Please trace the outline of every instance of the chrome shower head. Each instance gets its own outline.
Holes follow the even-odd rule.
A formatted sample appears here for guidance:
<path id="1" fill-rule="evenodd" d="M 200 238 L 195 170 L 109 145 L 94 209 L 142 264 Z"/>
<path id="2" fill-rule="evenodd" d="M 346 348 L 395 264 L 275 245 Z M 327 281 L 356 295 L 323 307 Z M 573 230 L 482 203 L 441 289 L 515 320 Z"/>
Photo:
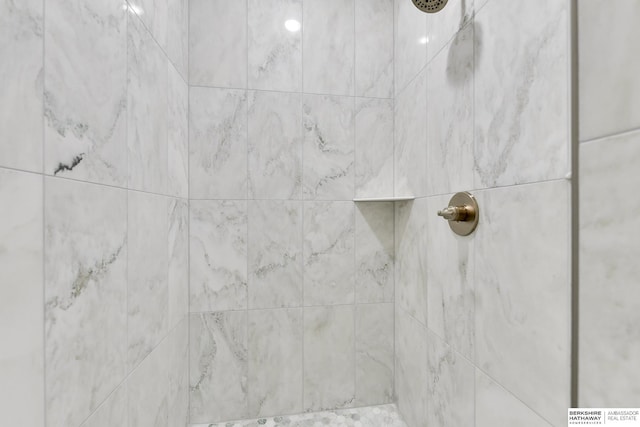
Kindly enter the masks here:
<path id="1" fill-rule="evenodd" d="M 412 0 L 415 6 L 422 11 L 426 13 L 434 13 L 438 12 L 444 8 L 449 0 Z"/>

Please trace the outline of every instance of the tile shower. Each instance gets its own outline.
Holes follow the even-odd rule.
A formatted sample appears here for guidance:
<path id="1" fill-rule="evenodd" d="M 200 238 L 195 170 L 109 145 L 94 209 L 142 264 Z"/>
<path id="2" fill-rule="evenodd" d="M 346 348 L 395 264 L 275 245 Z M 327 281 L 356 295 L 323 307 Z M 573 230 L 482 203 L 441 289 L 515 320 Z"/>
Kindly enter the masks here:
<path id="1" fill-rule="evenodd" d="M 638 157 L 638 62 L 624 52 L 640 35 L 619 30 L 602 35 L 601 26 L 631 29 L 640 12 L 633 0 L 606 7 L 604 0 L 580 0 L 579 218 L 571 214 L 577 167 L 573 163 L 571 53 L 571 1 L 453 0 L 439 14 L 424 15 L 407 0 L 0 0 L 0 183 L 0 424 L 50 427 L 234 425 L 473 426 L 563 426 L 568 406 L 638 406 L 638 348 L 636 301 L 638 204 L 631 204 L 619 223 L 610 221 L 633 188 L 634 162 Z M 480 203 L 480 227 L 471 237 L 456 237 L 436 214 L 456 191 L 472 191 Z M 571 401 L 572 250 L 580 252 L 580 342 L 577 403 Z M 354 198 L 413 196 L 412 201 L 354 202 Z M 604 85 L 599 77 L 608 65 L 618 73 Z M 579 220 L 580 244 L 572 248 L 572 226 Z"/>

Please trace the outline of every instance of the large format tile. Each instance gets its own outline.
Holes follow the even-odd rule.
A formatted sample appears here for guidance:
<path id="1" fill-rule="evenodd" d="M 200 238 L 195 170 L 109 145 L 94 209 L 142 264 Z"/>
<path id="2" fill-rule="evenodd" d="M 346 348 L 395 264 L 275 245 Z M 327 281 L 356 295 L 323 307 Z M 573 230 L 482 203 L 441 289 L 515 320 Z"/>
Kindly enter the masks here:
<path id="1" fill-rule="evenodd" d="M 181 199 L 170 199 L 168 205 L 168 322 L 168 326 L 171 328 L 181 321 L 187 314 L 189 309 L 189 210 L 188 201 Z"/>
<path id="2" fill-rule="evenodd" d="M 303 101 L 304 140 L 303 147 L 303 160 L 304 164 L 303 179 L 303 191 L 305 200 L 351 200 L 354 195 L 354 168 L 355 158 L 354 149 L 355 145 L 354 132 L 354 99 L 346 97 L 311 95 L 305 95 Z"/>
<path id="3" fill-rule="evenodd" d="M 248 160 L 249 174 L 248 178 L 249 198 L 264 199 L 301 199 L 302 195 L 302 94 L 255 91 L 250 91 L 249 95 L 248 116 Z"/>
<path id="4" fill-rule="evenodd" d="M 491 190 L 476 194 L 480 205 L 480 222 L 475 239 L 476 335 L 476 362 L 479 368 L 486 372 L 531 408 L 556 425 L 566 424 L 566 411 L 569 406 L 570 384 L 570 286 L 569 267 L 570 241 L 569 182 L 564 180 Z"/>
<path id="5" fill-rule="evenodd" d="M 40 175 L 0 169 L 0 204 L 3 208 L 0 215 L 0 268 L 2 278 L 0 288 L 0 340 L 2 344 L 0 351 L 0 383 L 8 386 L 0 388 L 0 411 L 4 422 L 15 425 L 25 424 L 35 426 L 44 425 L 44 409 L 42 398 L 44 391 L 43 338 L 44 334 L 43 321 L 43 182 Z"/>
<path id="6" fill-rule="evenodd" d="M 393 97 L 394 49 L 394 0 L 355 0 L 355 96 L 389 98 Z"/>
<path id="7" fill-rule="evenodd" d="M 569 137 L 568 54 L 568 2 L 552 0 L 520 3 L 509 0 L 491 0 L 477 13 L 475 24 L 476 41 L 475 64 L 475 187 L 482 188 L 526 183 L 565 177 L 568 169 Z"/>
<path id="8" fill-rule="evenodd" d="M 247 197 L 247 93 L 243 90 L 216 89 L 192 87 L 190 91 L 189 123 L 189 149 L 190 197 L 194 199 L 243 199 Z"/>
<path id="9" fill-rule="evenodd" d="M 313 305 L 348 304 L 354 302 L 355 257 L 354 250 L 355 241 L 354 232 L 354 207 L 353 202 L 305 202 L 303 215 L 304 237 L 304 305 Z"/>
<path id="10" fill-rule="evenodd" d="M 252 89 L 273 90 L 293 92 L 300 92 L 302 88 L 302 31 L 292 26 L 290 30 L 285 26 L 285 22 L 296 21 L 302 25 L 302 0 L 248 0 L 248 87 Z"/>
<path id="11" fill-rule="evenodd" d="M 120 2 L 90 1 L 86 2 L 73 2 L 61 0 L 47 1 L 45 29 L 45 173 L 112 185 L 123 186 L 127 183 L 126 115 L 126 66 L 127 62 L 126 14 Z"/>
<path id="12" fill-rule="evenodd" d="M 635 197 L 638 173 L 637 165 L 640 160 L 640 132 L 580 145 L 580 152 L 580 352 L 579 397 L 581 406 L 600 407 L 635 407 L 640 400 L 640 370 L 638 364 L 640 357 L 640 314 L 637 303 L 640 299 L 638 280 L 640 269 L 637 259 L 640 239 L 640 203 Z"/>
<path id="13" fill-rule="evenodd" d="M 393 139 L 394 133 L 394 119 L 393 100 L 365 98 L 357 98 L 355 106 L 355 196 L 364 198 L 369 197 L 393 196 L 394 167 L 393 163 L 394 149 Z"/>
<path id="14" fill-rule="evenodd" d="M 356 303 L 370 303 L 393 302 L 394 298 L 394 202 L 381 202 L 365 203 L 361 202 L 356 204 L 355 230 L 356 284 Z"/>
<path id="15" fill-rule="evenodd" d="M 262 416 L 297 413 L 302 411 L 303 333 L 303 323 L 302 308 L 295 309 L 259 310 L 249 311 L 248 342 L 248 366 L 249 372 L 248 385 L 249 411 L 252 416 Z"/>
<path id="16" fill-rule="evenodd" d="M 395 81 L 395 92 L 396 94 L 404 90 L 408 83 L 423 69 L 427 62 L 427 21 L 426 14 L 417 9 L 410 1 L 402 0 L 395 0 L 395 5 L 394 20 L 395 18 L 394 51 Z"/>
<path id="17" fill-rule="evenodd" d="M 6 83 L 0 86 L 0 165 L 25 170 L 41 172 L 43 157 L 43 120 L 43 2 L 39 0 L 5 0 L 0 3 L 0 54 L 2 58 L 0 65 L 0 79 Z"/>
<path id="18" fill-rule="evenodd" d="M 82 423 L 81 427 L 128 427 L 128 400 L 126 383 L 124 383 L 116 389 L 101 405 L 86 421 Z"/>
<path id="19" fill-rule="evenodd" d="M 456 34 L 455 39 L 428 65 L 427 100 L 427 169 L 429 178 L 427 183 L 428 195 L 450 193 L 474 188 L 473 101 L 474 37 L 473 26 L 469 25 Z"/>
<path id="20" fill-rule="evenodd" d="M 249 201 L 248 214 L 248 225 L 249 229 L 248 242 L 249 273 L 248 284 L 249 308 L 295 307 L 302 305 L 303 243 L 302 214 L 302 203 L 287 201 L 265 201 Z"/>
<path id="21" fill-rule="evenodd" d="M 186 83 L 189 77 L 188 74 L 189 26 L 189 0 L 167 0 L 168 4 L 167 41 L 167 55 Z"/>
<path id="22" fill-rule="evenodd" d="M 127 0 L 132 17 L 136 17 L 141 20 L 144 25 L 149 31 L 154 39 L 166 53 L 167 50 L 168 22 L 169 18 L 168 13 L 168 8 L 169 2 L 174 0 Z"/>
<path id="23" fill-rule="evenodd" d="M 355 396 L 355 379 L 354 306 L 336 306 L 332 307 L 308 307 L 304 309 L 304 411 L 314 411 L 349 407 L 353 405 Z"/>
<path id="24" fill-rule="evenodd" d="M 168 186 L 167 190 L 168 194 L 178 197 L 185 198 L 189 197 L 188 179 L 189 179 L 188 167 L 189 157 L 188 145 L 189 117 L 189 91 L 188 86 L 172 65 L 168 63 L 168 133 L 167 137 L 168 163 Z"/>
<path id="25" fill-rule="evenodd" d="M 355 406 L 361 406 L 394 402 L 394 307 L 392 302 L 385 304 L 364 304 L 356 306 L 356 318 L 355 322 L 356 340 L 356 374 L 355 381 L 356 385 Z"/>
<path id="26" fill-rule="evenodd" d="M 127 380 L 128 400 L 128 419 L 129 425 L 139 427 L 168 427 L 168 385 L 167 366 L 168 362 L 167 353 L 167 347 L 164 342 L 154 350 L 153 350 L 130 375 Z"/>
<path id="27" fill-rule="evenodd" d="M 168 230 L 168 198 L 161 196 L 129 191 L 128 198 L 128 290 L 127 295 L 128 317 L 128 360 L 130 369 L 135 367 L 157 346 L 168 330 Z"/>
<path id="28" fill-rule="evenodd" d="M 247 202 L 229 201 L 191 201 L 190 209 L 190 310 L 204 312 L 247 308 Z"/>
<path id="29" fill-rule="evenodd" d="M 168 376 L 168 427 L 187 427 L 189 423 L 189 319 L 185 317 L 170 333 L 163 343 L 167 350 Z"/>
<path id="30" fill-rule="evenodd" d="M 460 35 L 461 31 L 470 20 L 474 12 L 474 4 L 476 0 L 463 0 L 449 2 L 444 9 L 435 14 L 427 14 L 427 19 L 428 61 L 431 61 L 436 55 L 440 54 L 442 50 L 452 39 L 456 40 Z"/>
<path id="31" fill-rule="evenodd" d="M 189 81 L 190 85 L 232 88 L 246 88 L 247 80 L 247 1 L 209 0 L 190 0 L 189 5 L 190 24 L 189 29 Z"/>
<path id="32" fill-rule="evenodd" d="M 427 262 L 427 326 L 445 340 L 447 344 L 470 360 L 474 361 L 475 325 L 475 291 L 473 275 L 474 271 L 474 247 L 475 235 L 467 236 L 457 236 L 450 228 L 448 222 L 437 216 L 437 211 L 449 205 L 450 195 L 429 198 L 427 202 L 426 250 Z"/>
<path id="33" fill-rule="evenodd" d="M 191 315 L 190 328 L 190 422 L 195 423 L 220 421 L 248 417 L 247 390 L 248 361 L 247 356 L 247 311 L 230 311 L 226 312 Z"/>
<path id="34" fill-rule="evenodd" d="M 640 73 L 640 57 L 634 53 L 640 49 L 640 29 L 637 24 L 640 19 L 640 3 L 633 0 L 619 0 L 614 3 L 604 0 L 581 0 L 578 5 L 579 21 L 579 48 L 580 140 L 583 141 L 640 127 L 640 81 L 637 77 Z"/>
<path id="35" fill-rule="evenodd" d="M 305 0 L 303 14 L 304 29 L 303 34 L 303 64 L 304 70 L 303 85 L 305 93 L 341 95 L 354 95 L 354 61 L 355 37 L 354 0 Z"/>
<path id="36" fill-rule="evenodd" d="M 168 151 L 167 147 L 168 135 L 168 62 L 162 50 L 139 20 L 131 13 L 128 20 L 128 59 L 127 130 L 129 188 L 144 191 L 165 194 L 167 189 Z"/>
<path id="37" fill-rule="evenodd" d="M 127 191 L 55 178 L 48 178 L 46 182 L 45 201 L 45 319 L 47 426 L 64 427 L 77 425 L 91 414 L 123 379 L 126 372 L 127 338 Z"/>

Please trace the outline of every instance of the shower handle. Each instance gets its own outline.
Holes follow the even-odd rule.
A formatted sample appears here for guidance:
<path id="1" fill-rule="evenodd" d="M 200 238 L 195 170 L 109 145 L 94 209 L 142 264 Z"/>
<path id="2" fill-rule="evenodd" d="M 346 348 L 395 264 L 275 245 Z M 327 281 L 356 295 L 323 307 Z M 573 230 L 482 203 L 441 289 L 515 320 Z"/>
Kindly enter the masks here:
<path id="1" fill-rule="evenodd" d="M 475 211 L 473 207 L 468 205 L 463 205 L 461 206 L 450 206 L 439 211 L 437 214 L 447 220 L 452 221 L 472 221 L 475 217 Z"/>
<path id="2" fill-rule="evenodd" d="M 477 202 L 474 196 L 467 192 L 462 192 L 454 195 L 450 201 L 449 206 L 437 212 L 438 216 L 448 220 L 450 228 L 457 234 L 462 236 L 466 236 L 472 233 L 476 228 L 479 221 L 479 210 Z"/>

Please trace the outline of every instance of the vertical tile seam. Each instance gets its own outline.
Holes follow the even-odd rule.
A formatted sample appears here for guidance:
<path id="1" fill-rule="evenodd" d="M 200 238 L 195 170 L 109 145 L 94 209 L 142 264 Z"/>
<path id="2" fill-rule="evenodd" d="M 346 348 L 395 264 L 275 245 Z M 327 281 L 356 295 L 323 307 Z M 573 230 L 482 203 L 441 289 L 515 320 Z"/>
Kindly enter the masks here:
<path id="1" fill-rule="evenodd" d="M 41 407 L 43 410 L 43 426 L 47 426 L 47 369 L 47 351 L 46 328 L 46 266 L 45 262 L 46 258 L 46 192 L 45 158 L 46 142 L 46 95 L 46 8 L 46 0 L 42 0 L 42 83 L 41 90 L 42 100 L 41 121 L 42 125 L 41 144 L 41 187 L 42 215 L 41 221 L 42 229 L 42 247 L 41 272 L 42 276 L 41 280 L 42 304 L 42 334 L 41 338 L 42 342 L 42 398 Z"/>
<path id="2" fill-rule="evenodd" d="M 580 186 L 579 139 L 579 49 L 579 37 L 578 0 L 570 0 L 570 66 L 571 74 L 570 91 L 571 149 L 571 219 L 571 308 L 571 332 L 570 403 L 571 407 L 579 407 L 579 364 L 580 360 L 579 347 L 580 306 L 579 259 L 580 228 L 579 195 Z"/>

